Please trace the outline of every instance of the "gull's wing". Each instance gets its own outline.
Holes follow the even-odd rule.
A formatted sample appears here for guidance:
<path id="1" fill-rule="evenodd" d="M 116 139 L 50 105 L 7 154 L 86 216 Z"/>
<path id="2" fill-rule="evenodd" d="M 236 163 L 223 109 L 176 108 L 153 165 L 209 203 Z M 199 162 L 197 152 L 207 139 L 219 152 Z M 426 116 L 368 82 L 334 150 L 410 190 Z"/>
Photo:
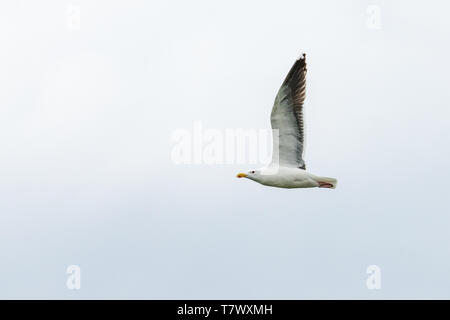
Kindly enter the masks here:
<path id="1" fill-rule="evenodd" d="M 277 94 L 271 114 L 271 125 L 274 132 L 274 139 L 272 163 L 288 167 L 295 167 L 305 169 L 305 163 L 302 157 L 304 146 L 303 109 L 303 103 L 305 98 L 306 80 L 306 58 L 304 53 L 294 64 L 285 79 Z M 277 129 L 279 134 L 277 139 L 276 135 Z"/>

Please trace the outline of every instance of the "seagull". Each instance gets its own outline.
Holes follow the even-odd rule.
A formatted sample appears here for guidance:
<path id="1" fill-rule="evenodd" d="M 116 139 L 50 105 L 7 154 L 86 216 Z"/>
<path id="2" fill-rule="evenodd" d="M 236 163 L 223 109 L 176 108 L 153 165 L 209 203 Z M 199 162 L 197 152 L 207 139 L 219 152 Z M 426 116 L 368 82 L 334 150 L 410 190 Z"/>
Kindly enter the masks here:
<path id="1" fill-rule="evenodd" d="M 304 144 L 304 131 L 303 106 L 305 98 L 306 86 L 306 55 L 304 52 L 296 61 L 287 75 L 279 90 L 274 103 L 271 114 L 271 123 L 273 134 L 273 143 L 272 162 L 267 166 L 257 170 L 237 174 L 237 178 L 247 178 L 263 185 L 281 188 L 336 188 L 337 180 L 333 178 L 323 177 L 314 175 L 306 171 L 305 162 L 303 158 Z"/>

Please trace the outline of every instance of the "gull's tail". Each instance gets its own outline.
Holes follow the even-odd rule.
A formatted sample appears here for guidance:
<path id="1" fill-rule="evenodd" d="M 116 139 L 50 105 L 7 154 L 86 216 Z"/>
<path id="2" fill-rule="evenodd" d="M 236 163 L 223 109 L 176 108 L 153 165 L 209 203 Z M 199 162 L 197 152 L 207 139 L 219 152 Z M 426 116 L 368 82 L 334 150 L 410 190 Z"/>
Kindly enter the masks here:
<path id="1" fill-rule="evenodd" d="M 318 188 L 330 188 L 335 189 L 337 185 L 337 180 L 333 178 L 325 177 L 316 177 L 315 179 L 319 184 Z"/>

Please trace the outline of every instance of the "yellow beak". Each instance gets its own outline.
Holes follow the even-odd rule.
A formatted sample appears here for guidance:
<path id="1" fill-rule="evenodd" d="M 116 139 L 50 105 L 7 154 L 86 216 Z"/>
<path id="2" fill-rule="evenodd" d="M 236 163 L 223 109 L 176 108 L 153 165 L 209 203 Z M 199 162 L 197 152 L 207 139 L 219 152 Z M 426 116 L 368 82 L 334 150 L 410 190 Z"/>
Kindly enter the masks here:
<path id="1" fill-rule="evenodd" d="M 247 177 L 247 174 L 243 173 L 239 173 L 238 175 L 237 173 L 237 178 L 242 178 Z"/>

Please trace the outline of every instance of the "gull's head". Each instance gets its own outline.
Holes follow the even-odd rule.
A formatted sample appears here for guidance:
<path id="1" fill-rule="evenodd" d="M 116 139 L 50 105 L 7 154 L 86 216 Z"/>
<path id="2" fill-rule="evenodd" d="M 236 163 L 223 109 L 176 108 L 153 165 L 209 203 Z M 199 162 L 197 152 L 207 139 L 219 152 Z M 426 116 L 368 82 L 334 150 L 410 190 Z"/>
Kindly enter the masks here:
<path id="1" fill-rule="evenodd" d="M 256 170 L 252 170 L 245 173 L 238 173 L 236 177 L 239 178 L 244 178 L 255 179 L 257 177 L 258 173 Z"/>

